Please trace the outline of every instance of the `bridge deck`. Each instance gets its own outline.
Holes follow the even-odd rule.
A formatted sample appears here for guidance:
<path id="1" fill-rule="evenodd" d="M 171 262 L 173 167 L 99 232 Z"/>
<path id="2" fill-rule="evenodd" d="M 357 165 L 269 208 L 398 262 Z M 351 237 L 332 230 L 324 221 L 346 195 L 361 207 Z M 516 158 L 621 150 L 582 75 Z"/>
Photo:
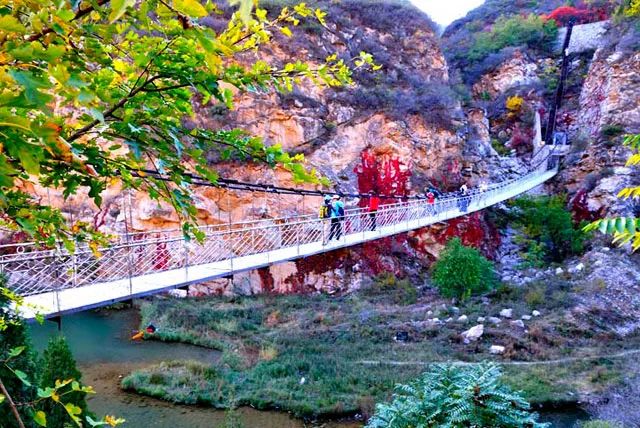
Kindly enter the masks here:
<path id="1" fill-rule="evenodd" d="M 9 277 L 9 286 L 24 296 L 27 307 L 22 310 L 26 318 L 34 317 L 36 311 L 47 317 L 51 317 L 108 305 L 113 303 L 219 278 L 285 261 L 322 253 L 413 230 L 482 209 L 531 190 L 554 176 L 557 169 L 534 172 L 518 179 L 494 185 L 483 192 L 476 192 L 464 198 L 452 198 L 437 201 L 434 206 L 422 201 L 381 207 L 377 217 L 378 227 L 372 232 L 371 219 L 365 212 L 356 210 L 348 211 L 343 222 L 346 232 L 340 240 L 323 245 L 321 236 L 326 232 L 324 220 L 303 218 L 299 221 L 276 225 L 261 226 L 213 233 L 207 237 L 203 246 L 186 245 L 182 239 L 153 240 L 105 249 L 101 260 L 92 260 L 88 254 L 83 256 L 39 251 L 0 258 L 0 268 Z M 156 249 L 162 246 L 166 260 L 159 265 Z"/>

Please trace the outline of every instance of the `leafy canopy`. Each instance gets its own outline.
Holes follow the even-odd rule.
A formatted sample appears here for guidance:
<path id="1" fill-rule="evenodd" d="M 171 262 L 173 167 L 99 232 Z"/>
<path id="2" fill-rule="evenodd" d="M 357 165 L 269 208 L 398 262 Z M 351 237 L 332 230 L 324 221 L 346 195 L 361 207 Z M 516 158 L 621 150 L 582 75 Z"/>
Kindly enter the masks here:
<path id="1" fill-rule="evenodd" d="M 184 119 L 194 116 L 195 105 L 213 103 L 232 109 L 235 91 L 289 90 L 303 78 L 330 87 L 350 84 L 352 68 L 335 54 L 314 65 L 295 60 L 278 67 L 263 61 L 249 62 L 243 53 L 257 50 L 271 40 L 275 32 L 290 36 L 302 19 L 313 19 L 324 25 L 324 12 L 301 4 L 283 8 L 277 16 L 267 16 L 266 9 L 251 10 L 251 1 L 243 0 L 240 12 L 233 13 L 225 30 L 218 33 L 202 24 L 199 19 L 222 12 L 214 2 L 193 0 L 100 0 L 42 1 L 16 0 L 0 8 L 0 205 L 2 226 L 19 229 L 50 246 L 60 239 L 72 250 L 74 241 L 99 239 L 84 223 L 67 226 L 59 210 L 36 202 L 27 190 L 36 185 L 62 189 L 65 197 L 85 188 L 95 203 L 100 206 L 102 190 L 118 181 L 125 188 L 144 190 L 153 198 L 170 202 L 182 220 L 185 234 L 197 234 L 191 185 L 195 174 L 214 184 L 219 176 L 207 164 L 207 155 L 226 160 L 256 161 L 285 167 L 297 181 L 324 183 L 315 171 L 305 170 L 303 155 L 290 156 L 277 145 L 267 147 L 257 138 L 239 129 L 211 129 L 186 126 Z M 372 57 L 364 52 L 353 61 L 353 68 L 373 66 Z"/>
<path id="2" fill-rule="evenodd" d="M 512 391 L 500 382 L 501 371 L 497 365 L 490 363 L 469 366 L 435 365 L 418 379 L 406 385 L 397 385 L 391 404 L 377 404 L 375 415 L 368 421 L 367 428 L 410 428 L 417 427 L 434 428 L 457 427 L 486 427 L 501 428 L 522 427 L 543 428 L 550 425 L 537 422 L 537 414 L 529 412 L 530 406 L 518 393 Z"/>
<path id="3" fill-rule="evenodd" d="M 493 264 L 483 256 L 477 249 L 464 246 L 458 237 L 448 242 L 438 261 L 433 265 L 432 280 L 444 296 L 465 299 L 474 294 L 489 290 L 494 287 L 497 281 Z"/>

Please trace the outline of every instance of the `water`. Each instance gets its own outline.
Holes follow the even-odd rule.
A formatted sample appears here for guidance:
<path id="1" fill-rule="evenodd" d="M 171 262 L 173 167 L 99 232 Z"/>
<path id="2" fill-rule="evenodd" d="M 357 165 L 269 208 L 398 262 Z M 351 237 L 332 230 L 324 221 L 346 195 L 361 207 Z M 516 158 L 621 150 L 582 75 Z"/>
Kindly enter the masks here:
<path id="1" fill-rule="evenodd" d="M 98 415 L 113 414 L 127 419 L 123 427 L 132 428 L 211 428 L 224 426 L 225 412 L 209 408 L 178 405 L 122 391 L 119 387 L 120 380 L 132 371 L 159 362 L 180 359 L 190 359 L 206 362 L 214 362 L 219 356 L 219 352 L 200 347 L 182 344 L 151 341 L 134 342 L 130 340 L 133 330 L 139 326 L 137 311 L 132 309 L 117 311 L 85 312 L 63 317 L 62 330 L 75 356 L 85 384 L 92 385 L 97 393 L 89 398 L 89 407 Z M 284 413 L 259 411 L 249 408 L 243 408 L 238 411 L 244 428 L 300 428 L 320 425 L 325 428 L 354 428 L 363 426 L 356 422 L 329 422 L 321 424 L 307 424 Z M 543 420 L 558 428 L 573 428 L 578 420 L 585 420 L 588 416 L 578 409 L 564 409 L 539 412 Z M 33 344 L 37 351 L 44 349 L 49 338 L 57 333 L 57 324 L 46 321 L 44 325 L 35 324 L 30 327 Z"/>
<path id="2" fill-rule="evenodd" d="M 83 375 L 83 383 L 93 386 L 97 393 L 88 399 L 89 406 L 97 415 L 112 414 L 127 419 L 123 427 L 132 428 L 211 428 L 224 426 L 225 412 L 209 408 L 178 405 L 122 391 L 119 387 L 120 380 L 134 370 L 163 361 L 190 359 L 206 362 L 214 362 L 219 356 L 219 352 L 200 347 L 182 344 L 151 341 L 131 341 L 130 337 L 139 324 L 139 320 L 136 309 L 117 311 L 85 312 L 63 317 L 62 330 L 75 357 L 79 368 Z M 309 425 L 284 413 L 259 411 L 249 408 L 241 408 L 238 413 L 245 428 L 301 428 Z M 32 341 L 37 351 L 42 351 L 50 337 L 57 334 L 57 324 L 50 322 L 41 325 L 35 324 L 30 326 Z M 353 422 L 331 422 L 319 425 L 328 428 L 355 428 L 361 425 Z"/>

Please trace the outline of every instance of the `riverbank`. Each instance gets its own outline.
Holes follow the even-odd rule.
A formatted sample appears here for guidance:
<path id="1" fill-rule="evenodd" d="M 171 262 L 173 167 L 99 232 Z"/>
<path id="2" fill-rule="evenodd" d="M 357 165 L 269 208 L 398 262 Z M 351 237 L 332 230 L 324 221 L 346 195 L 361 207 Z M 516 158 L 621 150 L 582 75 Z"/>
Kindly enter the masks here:
<path id="1" fill-rule="evenodd" d="M 120 386 L 121 380 L 131 372 L 162 361 L 180 358 L 197 360 L 204 364 L 211 364 L 220 358 L 220 352 L 201 347 L 176 343 L 165 343 L 153 341 L 135 342 L 130 340 L 131 333 L 141 323 L 137 307 L 114 311 L 86 312 L 63 317 L 62 330 L 76 358 L 85 383 L 94 387 L 96 394 L 88 396 L 88 403 L 91 410 L 97 414 L 114 414 L 127 420 L 122 428 L 137 428 L 147 426 L 158 428 L 199 428 L 226 427 L 229 416 L 227 412 L 208 407 L 181 405 L 122 390 Z M 275 412 L 264 412 L 249 408 L 240 408 L 235 411 L 233 417 L 245 428 L 303 428 L 309 426 L 285 413 Z M 47 322 L 43 325 L 35 324 L 29 326 L 34 347 L 38 352 L 43 350 L 49 338 L 59 333 L 55 324 Z M 333 421 L 322 428 L 356 428 L 362 424 L 351 421 Z"/>
<path id="2" fill-rule="evenodd" d="M 328 417 L 371 414 L 375 403 L 387 399 L 396 383 L 412 379 L 425 369 L 424 362 L 455 361 L 474 362 L 489 359 L 505 363 L 505 381 L 522 392 L 535 405 L 571 405 L 589 398 L 623 379 L 628 361 L 638 357 L 633 355 L 611 359 L 606 356 L 640 346 L 639 337 L 620 338 L 592 328 L 591 321 L 600 324 L 601 320 L 568 318 L 566 312 L 571 305 L 571 293 L 567 291 L 553 301 L 536 302 L 544 312 L 540 317 L 533 317 L 525 299 L 514 290 L 497 292 L 491 299 L 473 299 L 459 307 L 452 307 L 426 290 L 408 299 L 402 285 L 395 284 L 382 293 L 379 284 L 361 292 L 339 297 L 319 295 L 184 299 L 157 299 L 142 306 L 143 324 L 152 323 L 160 328 L 154 339 L 191 343 L 221 350 L 222 357 L 214 364 L 178 361 L 166 362 L 133 372 L 122 381 L 126 389 L 173 402 L 208 405 L 219 408 L 242 406 L 289 411 L 300 417 Z M 505 306 L 512 310 L 511 318 L 504 317 L 494 324 L 485 323 L 483 335 L 476 341 L 465 344 L 459 334 L 476 324 L 477 317 L 497 316 Z M 569 357 L 556 364 L 508 365 L 512 361 L 542 361 Z M 490 347 L 496 343 L 504 347 L 502 355 L 491 355 Z M 391 362 L 423 362 L 419 364 L 388 364 Z M 372 360 L 381 364 L 366 364 Z"/>

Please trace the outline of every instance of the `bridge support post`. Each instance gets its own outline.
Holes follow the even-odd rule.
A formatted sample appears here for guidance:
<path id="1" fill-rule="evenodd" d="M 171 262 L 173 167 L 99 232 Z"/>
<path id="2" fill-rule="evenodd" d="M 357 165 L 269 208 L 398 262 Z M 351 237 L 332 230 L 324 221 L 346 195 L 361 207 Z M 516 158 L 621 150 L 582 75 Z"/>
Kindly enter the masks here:
<path id="1" fill-rule="evenodd" d="M 59 315 L 47 319 L 50 320 L 48 321 L 54 322 L 57 324 L 57 328 L 60 333 L 62 330 L 62 317 Z"/>

